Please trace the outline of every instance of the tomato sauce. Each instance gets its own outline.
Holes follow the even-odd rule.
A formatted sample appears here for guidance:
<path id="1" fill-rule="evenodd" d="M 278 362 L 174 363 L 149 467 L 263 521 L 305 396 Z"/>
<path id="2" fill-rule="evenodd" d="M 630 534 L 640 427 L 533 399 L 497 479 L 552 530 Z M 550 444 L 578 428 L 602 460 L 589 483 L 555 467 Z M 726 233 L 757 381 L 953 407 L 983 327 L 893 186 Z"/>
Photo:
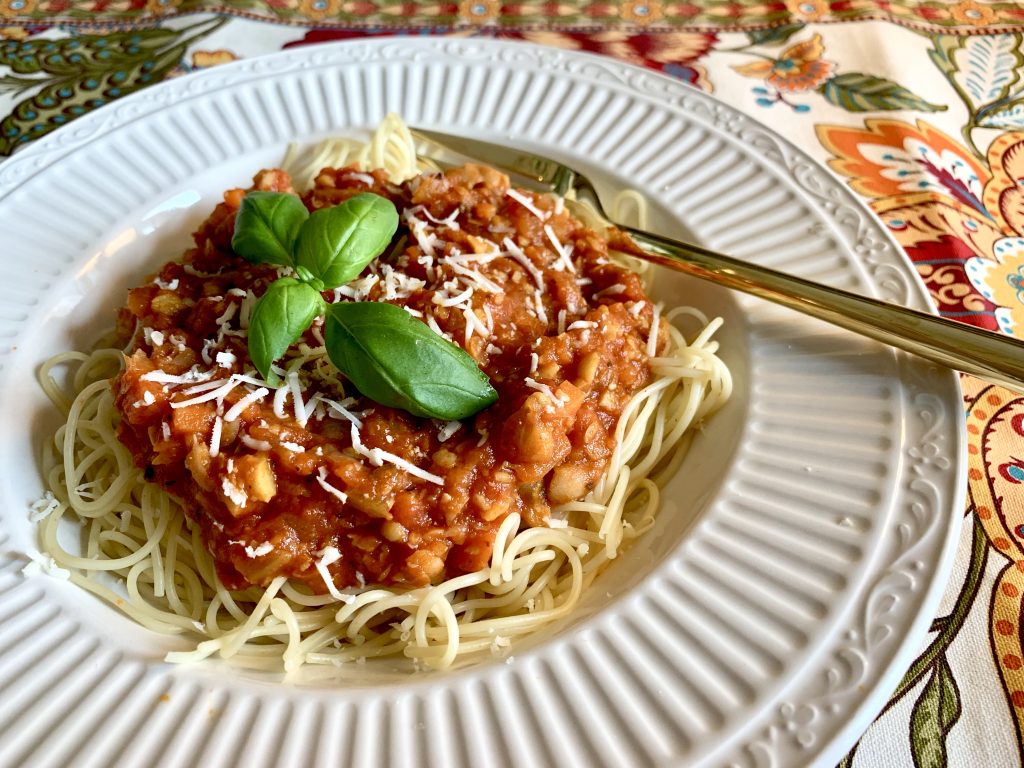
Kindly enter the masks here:
<path id="1" fill-rule="evenodd" d="M 499 392 L 497 403 L 462 423 L 445 424 L 379 405 L 355 391 L 324 358 L 319 320 L 290 354 L 303 407 L 296 408 L 293 392 L 263 387 L 248 359 L 245 326 L 253 301 L 284 271 L 243 261 L 230 250 L 235 215 L 246 190 L 231 190 L 194 235 L 195 245 L 181 260 L 166 263 L 153 281 L 132 290 L 119 314 L 119 330 L 130 343 L 125 370 L 114 382 L 120 438 L 149 479 L 184 501 L 228 589 L 265 584 L 281 574 L 323 594 L 325 569 L 335 587 L 380 585 L 423 586 L 486 566 L 498 526 L 512 512 L 520 514 L 524 526 L 546 526 L 552 507 L 587 495 L 609 464 L 616 424 L 625 404 L 650 378 L 647 348 L 654 310 L 637 275 L 609 260 L 607 242 L 570 215 L 557 199 L 509 189 L 508 178 L 489 168 L 469 166 L 393 185 L 381 170 L 363 174 L 352 168 L 323 170 L 303 200 L 311 211 L 369 190 L 393 200 L 402 218 L 391 248 L 346 287 L 322 294 L 329 301 L 387 301 L 399 305 L 468 351 Z M 287 173 L 272 169 L 257 174 L 253 189 L 294 192 Z M 655 348 L 665 347 L 663 326 Z M 214 390 L 222 395 L 196 403 Z"/>

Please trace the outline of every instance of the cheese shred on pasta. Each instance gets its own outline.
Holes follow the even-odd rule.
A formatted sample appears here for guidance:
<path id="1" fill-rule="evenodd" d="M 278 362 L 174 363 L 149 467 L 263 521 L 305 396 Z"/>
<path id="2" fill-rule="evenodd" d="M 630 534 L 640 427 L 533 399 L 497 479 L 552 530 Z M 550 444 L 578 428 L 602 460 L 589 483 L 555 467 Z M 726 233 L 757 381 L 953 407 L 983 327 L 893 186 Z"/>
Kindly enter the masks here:
<path id="1" fill-rule="evenodd" d="M 551 527 L 520 528 L 519 514 L 508 514 L 498 530 L 489 567 L 418 589 L 367 587 L 340 590 L 328 582 L 328 594 L 317 595 L 278 576 L 266 587 L 229 592 L 218 580 L 212 558 L 185 514 L 184 503 L 146 480 L 116 435 L 117 414 L 110 383 L 121 367 L 122 350 L 101 347 L 92 353 L 68 352 L 48 360 L 40 369 L 40 384 L 67 421 L 45 447 L 43 461 L 46 486 L 54 496 L 38 509 L 41 550 L 76 583 L 150 630 L 185 637 L 191 649 L 168 654 L 167 661 L 187 663 L 216 656 L 248 668 L 290 671 L 304 665 L 335 665 L 378 657 L 408 657 L 416 667 L 444 668 L 476 659 L 506 655 L 518 639 L 567 616 L 605 565 L 652 526 L 660 504 L 660 485 L 678 469 L 695 429 L 730 397 L 731 379 L 713 336 L 722 320 L 709 320 L 694 308 L 675 308 L 654 318 L 668 329 L 669 344 L 660 356 L 651 358 L 651 381 L 631 398 L 617 424 L 615 449 L 606 473 L 587 498 L 552 509 Z M 345 139 L 329 141 L 303 153 L 290 149 L 284 164 L 300 189 L 309 186 L 319 168 L 359 163 L 361 168 L 385 168 L 395 182 L 423 172 L 407 127 L 390 115 L 367 144 Z M 644 220 L 644 199 L 631 191 L 617 199 L 615 212 Z M 57 532 L 70 521 L 82 531 L 81 547 L 66 548 Z M 680 317 L 699 327 L 689 342 L 672 322 Z M 337 551 L 323 550 L 318 567 L 323 574 Z"/>

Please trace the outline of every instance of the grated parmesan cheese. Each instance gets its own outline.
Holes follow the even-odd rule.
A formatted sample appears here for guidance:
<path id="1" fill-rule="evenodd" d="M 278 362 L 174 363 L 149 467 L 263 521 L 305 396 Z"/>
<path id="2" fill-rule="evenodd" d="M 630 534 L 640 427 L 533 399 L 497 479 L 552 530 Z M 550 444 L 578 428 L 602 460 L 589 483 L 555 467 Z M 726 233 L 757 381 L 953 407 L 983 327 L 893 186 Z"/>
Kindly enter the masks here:
<path id="1" fill-rule="evenodd" d="M 210 456 L 215 457 L 219 455 L 223 422 L 223 418 L 218 414 L 215 418 L 211 434 L 209 448 Z"/>
<path id="2" fill-rule="evenodd" d="M 356 452 L 368 458 L 373 465 L 380 466 L 386 461 L 421 479 L 440 485 L 444 484 L 443 478 L 420 468 L 396 455 L 378 448 L 367 449 L 362 442 L 357 427 L 353 424 L 351 430 L 352 445 Z"/>
<path id="3" fill-rule="evenodd" d="M 535 306 L 538 319 L 545 324 L 548 322 L 548 317 L 543 302 L 542 295 L 542 289 L 539 288 L 534 291 Z"/>
<path id="4" fill-rule="evenodd" d="M 228 478 L 224 477 L 221 485 L 224 495 L 236 506 L 243 509 L 247 503 L 247 495 L 244 490 L 236 485 Z"/>
<path id="5" fill-rule="evenodd" d="M 524 267 L 534 280 L 539 290 L 544 290 L 545 285 L 542 272 L 536 268 L 523 251 L 509 237 L 503 239 L 502 244 L 511 258 Z"/>
<path id="6" fill-rule="evenodd" d="M 616 283 L 601 290 L 594 293 L 593 295 L 593 299 L 597 299 L 607 295 L 620 293 L 626 290 L 626 286 L 620 283 Z"/>
<path id="7" fill-rule="evenodd" d="M 656 356 L 656 351 L 661 307 L 657 303 L 654 307 L 651 328 L 647 342 L 647 353 L 650 358 Z"/>
<path id="8" fill-rule="evenodd" d="M 438 440 L 443 443 L 452 437 L 456 431 L 458 431 L 463 425 L 457 420 L 453 420 L 446 423 L 438 432 Z"/>
<path id="9" fill-rule="evenodd" d="M 530 377 L 526 377 L 523 382 L 530 388 L 543 393 L 551 400 L 560 407 L 564 405 L 564 401 L 559 398 L 556 395 L 548 385 L 537 381 Z"/>
<path id="10" fill-rule="evenodd" d="M 243 434 L 239 437 L 244 445 L 254 451 L 269 451 L 272 449 L 272 445 L 268 441 L 254 439 L 249 434 Z"/>
<path id="11" fill-rule="evenodd" d="M 216 364 L 220 367 L 227 369 L 231 368 L 237 360 L 237 357 L 234 353 L 226 351 L 221 351 L 216 354 L 215 358 Z"/>
<path id="12" fill-rule="evenodd" d="M 326 467 L 318 466 L 317 480 L 318 484 L 326 491 L 344 504 L 347 502 L 347 494 L 328 483 L 327 480 L 328 473 Z"/>
<path id="13" fill-rule="evenodd" d="M 140 376 L 140 380 L 166 384 L 173 384 L 177 385 L 186 384 L 202 381 L 208 381 L 213 375 L 213 371 L 199 371 L 194 367 L 183 374 L 170 374 L 160 370 L 154 370 L 146 373 Z"/>
<path id="14" fill-rule="evenodd" d="M 551 215 L 537 208 L 532 200 L 516 190 L 510 188 L 506 193 L 506 195 L 517 202 L 533 214 L 542 221 L 546 221 Z"/>
<path id="15" fill-rule="evenodd" d="M 160 289 L 173 291 L 177 290 L 179 283 L 179 279 L 175 278 L 168 282 L 165 282 L 158 277 L 153 281 Z"/>
<path id="16" fill-rule="evenodd" d="M 234 422 L 244 411 L 249 405 L 264 398 L 270 391 L 265 387 L 261 387 L 256 390 L 246 395 L 235 403 L 227 412 L 224 417 L 225 422 Z"/>
<path id="17" fill-rule="evenodd" d="M 60 503 L 55 497 L 52 491 L 46 491 L 42 497 L 32 502 L 29 506 L 29 520 L 33 523 L 37 523 L 49 516 L 59 507 Z"/>
<path id="18" fill-rule="evenodd" d="M 315 567 L 323 579 L 328 591 L 336 600 L 347 603 L 350 603 L 356 598 L 352 595 L 344 594 L 338 590 L 331 577 L 327 567 L 341 559 L 341 554 L 334 546 L 328 546 L 316 553 L 320 559 L 315 563 Z"/>
<path id="19" fill-rule="evenodd" d="M 22 574 L 26 577 L 30 577 L 36 575 L 47 575 L 57 579 L 66 580 L 70 579 L 70 571 L 60 567 L 52 556 L 44 555 L 35 550 L 26 550 L 26 555 L 30 561 L 27 565 L 22 568 Z"/>
<path id="20" fill-rule="evenodd" d="M 254 548 L 250 546 L 245 546 L 245 550 L 247 557 L 252 558 L 260 557 L 269 553 L 274 549 L 273 545 L 269 542 L 265 542 Z"/>
<path id="21" fill-rule="evenodd" d="M 550 225 L 544 225 L 544 231 L 558 256 L 558 261 L 554 266 L 555 269 L 560 271 L 564 270 L 575 274 L 575 267 L 570 258 L 573 248 L 572 246 L 563 246 L 556 236 L 553 229 Z"/>

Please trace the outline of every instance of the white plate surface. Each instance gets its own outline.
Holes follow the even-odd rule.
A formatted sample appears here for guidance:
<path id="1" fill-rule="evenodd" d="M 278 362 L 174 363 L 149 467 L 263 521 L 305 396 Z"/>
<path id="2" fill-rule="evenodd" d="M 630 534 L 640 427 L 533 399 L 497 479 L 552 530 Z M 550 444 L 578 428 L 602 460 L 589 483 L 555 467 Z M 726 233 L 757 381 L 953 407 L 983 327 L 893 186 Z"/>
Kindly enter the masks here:
<path id="1" fill-rule="evenodd" d="M 55 417 L 34 382 L 35 368 L 51 351 L 87 344 L 109 324 L 126 288 L 187 246 L 190 232 L 228 187 L 245 185 L 257 169 L 277 163 L 286 144 L 366 129 L 394 110 L 412 124 L 535 148 L 584 167 L 609 184 L 638 188 L 655 202 L 657 227 L 773 267 L 920 309 L 928 306 L 924 290 L 886 232 L 846 188 L 799 151 L 735 110 L 668 78 L 607 59 L 497 41 L 402 39 L 315 46 L 218 68 L 154 87 L 82 118 L 0 165 L 0 695 L 0 764 L 71 765 L 589 766 L 834 764 L 882 705 L 923 637 L 951 563 L 963 492 L 963 436 L 956 376 L 772 306 L 667 273 L 657 279 L 659 299 L 693 303 L 728 320 L 722 338 L 738 384 L 733 402 L 709 424 L 669 488 L 657 527 L 602 574 L 574 618 L 501 659 L 446 674 L 397 675 L 371 665 L 343 669 L 335 679 L 279 680 L 218 666 L 171 667 L 160 660 L 175 641 L 155 638 L 65 582 L 20 576 L 26 549 L 36 546 L 26 507 L 42 490 L 35 456 Z"/>

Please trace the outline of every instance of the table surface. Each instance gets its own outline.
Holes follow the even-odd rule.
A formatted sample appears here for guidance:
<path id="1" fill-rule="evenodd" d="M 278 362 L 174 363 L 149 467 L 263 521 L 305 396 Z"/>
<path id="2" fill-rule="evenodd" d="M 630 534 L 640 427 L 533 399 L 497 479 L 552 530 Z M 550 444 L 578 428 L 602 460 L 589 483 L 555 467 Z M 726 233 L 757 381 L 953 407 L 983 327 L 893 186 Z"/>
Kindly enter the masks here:
<path id="1" fill-rule="evenodd" d="M 389 0 L 245 0 L 215 4 L 182 0 L 0 0 L 0 158 L 103 104 L 167 78 L 296 45 L 369 36 L 419 34 L 501 37 L 594 52 L 652 68 L 719 96 L 793 141 L 829 167 L 867 202 L 907 252 L 942 315 L 1005 334 L 1024 336 L 1024 6 L 1018 3 L 932 0 L 747 0 L 499 3 L 495 0 L 418 4 Z M 1020 624 L 1024 606 L 1024 397 L 965 375 L 962 379 L 969 446 L 968 488 L 958 557 L 943 600 L 919 655 L 880 715 L 841 766 L 1019 766 L 1024 758 L 1024 651 Z M 113 46 L 125 54 L 106 59 Z"/>

